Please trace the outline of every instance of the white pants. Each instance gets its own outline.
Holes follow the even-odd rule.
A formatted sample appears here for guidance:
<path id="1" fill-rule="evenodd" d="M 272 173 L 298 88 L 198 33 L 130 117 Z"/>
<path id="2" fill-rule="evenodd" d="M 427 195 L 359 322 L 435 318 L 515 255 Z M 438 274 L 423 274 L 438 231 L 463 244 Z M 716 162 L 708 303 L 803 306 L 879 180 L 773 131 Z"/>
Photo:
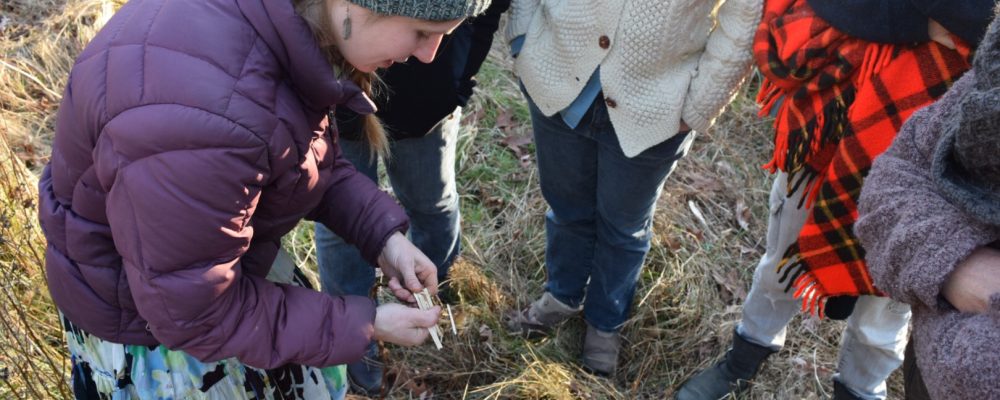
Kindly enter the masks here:
<path id="1" fill-rule="evenodd" d="M 753 283 L 744 305 L 742 319 L 736 331 L 748 341 L 777 350 L 784 345 L 788 322 L 801 310 L 801 301 L 792 297 L 794 290 L 786 291 L 787 282 L 779 284 L 776 269 L 785 251 L 797 238 L 809 214 L 809 209 L 797 207 L 804 192 L 805 184 L 791 196 L 787 196 L 788 175 L 779 172 L 775 177 L 770 196 L 770 211 L 766 241 L 766 251 L 754 272 Z M 834 378 L 858 396 L 867 399 L 886 399 L 886 379 L 902 363 L 910 316 L 909 306 L 885 297 L 860 296 L 852 314 L 847 320 L 847 327 L 842 338 L 837 373 Z"/>

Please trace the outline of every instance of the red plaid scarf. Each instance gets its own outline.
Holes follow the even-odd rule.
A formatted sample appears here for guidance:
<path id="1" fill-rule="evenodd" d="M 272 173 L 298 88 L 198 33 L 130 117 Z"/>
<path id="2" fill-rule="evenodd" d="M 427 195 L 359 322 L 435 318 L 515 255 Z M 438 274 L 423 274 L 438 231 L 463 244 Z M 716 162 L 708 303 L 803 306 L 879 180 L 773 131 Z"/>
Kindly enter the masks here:
<path id="1" fill-rule="evenodd" d="M 805 184 L 804 204 L 811 212 L 795 243 L 787 249 L 777 271 L 789 290 L 794 287 L 795 297 L 803 299 L 803 309 L 822 316 L 826 298 L 841 295 L 880 295 L 873 285 L 864 261 L 864 252 L 853 232 L 853 225 L 857 218 L 857 201 L 863 181 L 875 157 L 886 150 L 906 119 L 914 112 L 941 96 L 960 75 L 969 68 L 969 48 L 953 35 L 959 49 L 951 50 L 935 42 L 912 45 L 896 45 L 872 43 L 847 35 L 816 16 L 805 0 L 767 0 L 763 19 L 754 40 L 754 57 L 765 78 L 757 100 L 763 105 L 760 115 L 768 115 L 777 106 L 775 125 L 775 150 L 772 161 L 763 167 L 773 172 L 780 169 L 789 175 L 789 196 Z"/>

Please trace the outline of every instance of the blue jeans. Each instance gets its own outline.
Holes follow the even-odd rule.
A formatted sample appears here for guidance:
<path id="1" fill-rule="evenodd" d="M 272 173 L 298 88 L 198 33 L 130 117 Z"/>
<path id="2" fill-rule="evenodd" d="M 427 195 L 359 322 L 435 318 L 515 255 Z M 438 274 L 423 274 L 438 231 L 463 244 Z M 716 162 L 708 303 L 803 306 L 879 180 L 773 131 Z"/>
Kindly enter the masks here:
<path id="1" fill-rule="evenodd" d="M 460 226 L 459 203 L 454 171 L 457 141 L 461 111 L 460 107 L 424 137 L 392 141 L 390 145 L 391 159 L 384 165 L 394 192 L 410 219 L 409 239 L 437 265 L 439 282 L 445 282 L 448 270 L 460 251 Z M 358 250 L 321 224 L 315 224 L 315 238 L 322 291 L 331 295 L 354 295 L 367 296 L 375 280 L 375 270 L 361 256 Z M 364 390 L 364 394 L 376 396 L 381 386 L 383 370 L 377 362 L 380 358 L 374 342 L 369 345 L 363 360 L 348 364 L 347 371 L 352 383 Z M 377 160 L 371 159 L 367 142 L 363 141 L 339 140 L 343 156 L 354 164 L 357 170 L 377 182 Z"/>
<path id="2" fill-rule="evenodd" d="M 409 239 L 437 265 L 439 282 L 444 282 L 449 268 L 460 251 L 459 234 L 460 230 L 459 199 L 456 187 L 454 167 L 461 109 L 457 109 L 424 137 L 392 141 L 390 145 L 391 158 L 386 165 L 386 171 L 394 192 L 410 219 Z M 374 282 L 375 274 L 373 267 L 363 260 L 358 250 L 321 224 L 317 224 L 315 237 L 322 291 L 334 295 L 345 294 L 367 296 Z M 367 141 L 339 140 L 344 157 L 353 163 L 357 170 L 377 182 L 377 161 L 370 159 Z"/>
<path id="3" fill-rule="evenodd" d="M 560 301 L 574 307 L 583 304 L 585 320 L 597 329 L 608 332 L 617 331 L 628 317 L 640 270 L 650 246 L 653 213 L 664 182 L 680 158 L 687 152 L 694 137 L 694 133 L 680 133 L 632 158 L 623 154 L 602 97 L 598 96 L 576 128 L 569 127 L 558 114 L 546 118 L 527 95 L 535 137 L 542 194 L 550 207 L 546 215 L 546 259 L 547 279 L 545 289 Z"/>

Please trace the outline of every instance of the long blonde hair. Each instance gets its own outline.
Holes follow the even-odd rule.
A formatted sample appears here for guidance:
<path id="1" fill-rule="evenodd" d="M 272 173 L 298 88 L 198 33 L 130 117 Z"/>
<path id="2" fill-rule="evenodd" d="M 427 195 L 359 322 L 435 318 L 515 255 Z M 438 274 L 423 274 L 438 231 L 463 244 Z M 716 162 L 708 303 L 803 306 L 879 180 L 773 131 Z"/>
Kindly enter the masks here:
<path id="1" fill-rule="evenodd" d="M 335 29 L 331 16 L 332 0 L 292 0 L 296 12 L 307 22 L 331 65 L 344 73 L 367 94 L 374 98 L 374 92 L 378 82 L 377 75 L 359 71 L 347 62 L 340 53 L 335 44 Z M 389 142 L 384 128 L 380 120 L 373 114 L 363 116 L 363 132 L 370 149 L 370 157 L 381 156 L 385 158 L 389 158 Z"/>

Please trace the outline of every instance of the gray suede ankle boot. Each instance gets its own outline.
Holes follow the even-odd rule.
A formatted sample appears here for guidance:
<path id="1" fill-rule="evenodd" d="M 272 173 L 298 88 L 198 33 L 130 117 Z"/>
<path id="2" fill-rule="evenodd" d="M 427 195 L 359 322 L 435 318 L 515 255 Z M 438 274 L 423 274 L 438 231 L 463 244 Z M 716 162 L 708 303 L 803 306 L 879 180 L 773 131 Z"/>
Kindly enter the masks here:
<path id="1" fill-rule="evenodd" d="M 583 307 L 572 307 L 559 301 L 547 291 L 540 298 L 531 303 L 529 307 L 515 312 L 508 316 L 506 323 L 508 330 L 514 333 L 530 338 L 542 336 L 549 334 L 554 326 L 579 312 Z"/>
<path id="2" fill-rule="evenodd" d="M 613 376 L 617 366 L 619 353 L 621 346 L 621 337 L 619 332 L 607 332 L 599 330 L 587 323 L 587 329 L 582 354 L 582 363 L 586 370 L 598 376 L 609 377 Z"/>
<path id="3" fill-rule="evenodd" d="M 724 359 L 712 367 L 701 372 L 684 383 L 675 396 L 676 400 L 720 400 L 732 392 L 741 393 L 749 387 L 749 381 L 755 377 L 760 367 L 769 355 L 773 354 L 775 350 L 749 342 L 734 332 L 734 338 L 732 347 L 726 354 Z"/>

